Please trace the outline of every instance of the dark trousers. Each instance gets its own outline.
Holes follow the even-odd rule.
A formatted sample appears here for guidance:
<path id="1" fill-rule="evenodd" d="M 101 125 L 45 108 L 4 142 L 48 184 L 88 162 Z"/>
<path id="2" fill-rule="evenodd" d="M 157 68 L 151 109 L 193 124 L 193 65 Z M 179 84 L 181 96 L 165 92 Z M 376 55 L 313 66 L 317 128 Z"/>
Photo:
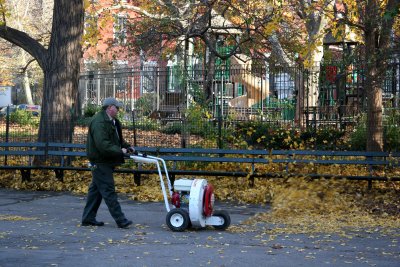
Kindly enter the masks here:
<path id="1" fill-rule="evenodd" d="M 125 216 L 118 201 L 117 194 L 115 191 L 115 187 L 113 175 L 113 167 L 109 165 L 105 164 L 96 164 L 92 171 L 92 181 L 90 185 L 88 190 L 87 201 L 84 209 L 82 218 L 82 222 L 89 222 L 95 220 L 99 206 L 103 198 L 108 208 L 110 213 L 116 222 L 118 223 L 125 219 Z"/>

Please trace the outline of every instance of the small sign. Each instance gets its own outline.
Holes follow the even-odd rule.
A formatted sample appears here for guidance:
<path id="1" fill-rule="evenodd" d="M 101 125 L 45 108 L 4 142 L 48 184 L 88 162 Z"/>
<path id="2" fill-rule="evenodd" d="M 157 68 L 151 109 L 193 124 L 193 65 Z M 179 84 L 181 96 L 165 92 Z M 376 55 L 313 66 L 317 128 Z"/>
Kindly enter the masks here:
<path id="1" fill-rule="evenodd" d="M 12 87 L 10 86 L 0 86 L 0 107 L 4 107 L 10 105 L 12 105 L 11 96 L 11 91 Z"/>

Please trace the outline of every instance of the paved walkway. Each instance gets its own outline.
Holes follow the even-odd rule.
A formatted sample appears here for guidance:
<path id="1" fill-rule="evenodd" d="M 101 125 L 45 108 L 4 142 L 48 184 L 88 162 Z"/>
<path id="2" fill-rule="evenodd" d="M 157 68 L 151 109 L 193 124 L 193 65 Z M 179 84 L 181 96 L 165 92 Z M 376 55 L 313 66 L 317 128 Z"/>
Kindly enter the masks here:
<path id="1" fill-rule="evenodd" d="M 123 198 L 121 204 L 128 218 L 134 220 L 134 226 L 129 229 L 118 229 L 103 203 L 100 208 L 98 219 L 106 222 L 104 227 L 80 227 L 80 218 L 85 201 L 84 197 L 65 193 L 17 191 L 0 189 L 0 266 L 123 266 L 338 266 L 400 266 L 399 232 L 393 236 L 385 236 L 377 232 L 373 233 L 361 232 L 351 239 L 327 235 L 312 236 L 308 235 L 285 235 L 272 237 L 264 234 L 258 229 L 242 233 L 231 230 L 221 232 L 213 229 L 193 230 L 178 233 L 172 232 L 165 225 L 166 210 L 162 203 L 141 203 Z M 230 211 L 233 227 L 257 212 L 266 211 L 265 207 L 245 205 L 236 205 L 228 203 L 218 207 Z"/>

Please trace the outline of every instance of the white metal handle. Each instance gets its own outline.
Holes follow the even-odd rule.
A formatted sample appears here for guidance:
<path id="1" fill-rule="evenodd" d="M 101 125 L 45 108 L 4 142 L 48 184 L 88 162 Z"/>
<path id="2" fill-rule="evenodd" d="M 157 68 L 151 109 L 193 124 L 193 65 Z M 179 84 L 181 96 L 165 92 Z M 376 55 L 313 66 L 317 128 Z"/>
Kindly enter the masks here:
<path id="1" fill-rule="evenodd" d="M 163 159 L 151 156 L 145 157 L 141 154 L 137 154 L 139 155 L 132 155 L 131 154 L 130 159 L 134 160 L 135 162 L 144 163 L 156 164 L 160 180 L 160 182 L 163 194 L 165 206 L 168 213 L 170 211 L 170 207 L 168 201 L 168 199 L 164 183 L 159 161 L 161 161 L 164 167 L 164 170 L 166 174 L 167 182 L 170 195 L 172 195 L 172 189 L 168 173 L 165 162 Z"/>
<path id="2" fill-rule="evenodd" d="M 149 158 L 138 155 L 132 155 L 131 154 L 130 159 L 133 159 L 135 162 L 144 163 L 157 164 L 157 160 L 152 158 Z"/>

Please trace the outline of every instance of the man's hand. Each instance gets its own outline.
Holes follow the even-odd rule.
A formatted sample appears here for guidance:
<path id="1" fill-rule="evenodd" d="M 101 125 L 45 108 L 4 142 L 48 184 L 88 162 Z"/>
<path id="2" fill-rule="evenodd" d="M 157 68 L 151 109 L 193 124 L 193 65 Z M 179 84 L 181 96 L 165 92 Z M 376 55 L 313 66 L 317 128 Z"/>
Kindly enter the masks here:
<path id="1" fill-rule="evenodd" d="M 136 151 L 135 150 L 133 147 L 128 147 L 130 148 L 124 148 L 120 149 L 122 150 L 122 153 L 127 154 L 127 153 L 132 154 Z"/>

